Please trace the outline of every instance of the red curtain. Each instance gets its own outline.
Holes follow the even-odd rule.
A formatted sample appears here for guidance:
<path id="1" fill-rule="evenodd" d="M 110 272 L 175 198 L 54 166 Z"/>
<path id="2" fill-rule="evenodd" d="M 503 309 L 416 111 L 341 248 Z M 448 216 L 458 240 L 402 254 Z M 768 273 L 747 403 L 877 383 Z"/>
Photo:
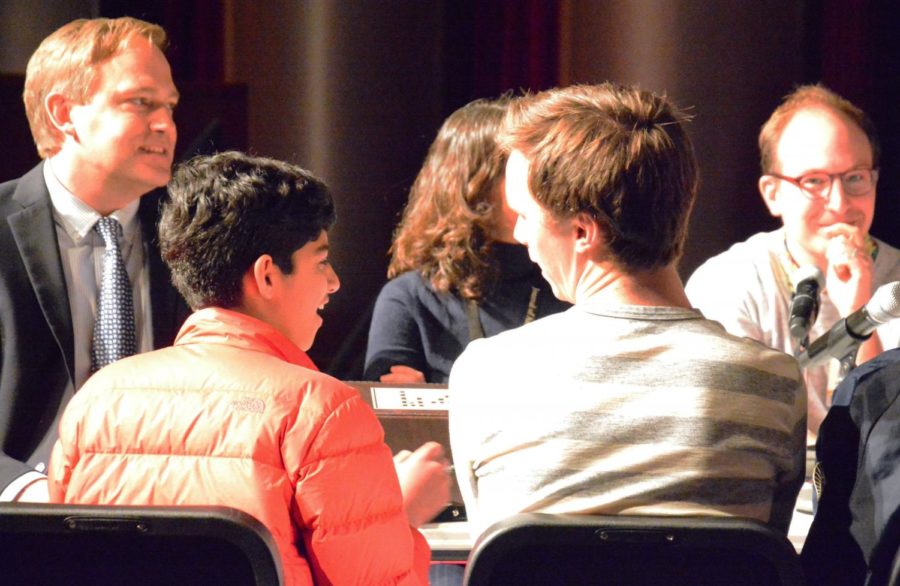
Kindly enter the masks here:
<path id="1" fill-rule="evenodd" d="M 900 55 L 900 12 L 894 2 L 879 0 L 820 0 L 811 3 L 810 8 L 818 11 L 821 21 L 818 39 L 812 48 L 812 55 L 817 53 L 820 61 L 818 75 L 813 70 L 812 81 L 819 80 L 866 111 L 876 126 L 882 146 L 881 172 L 878 187 L 878 200 L 871 233 L 898 246 L 896 219 L 900 214 L 900 199 L 895 196 L 900 187 L 900 72 L 897 66 Z"/>
<path id="2" fill-rule="evenodd" d="M 100 4 L 100 15 L 106 17 L 131 16 L 159 24 L 166 30 L 170 44 L 167 54 L 176 79 L 193 81 L 220 82 L 224 80 L 224 3 L 219 0 L 166 0 L 151 2 L 144 0 L 102 0 Z"/>
<path id="3" fill-rule="evenodd" d="M 486 2 L 476 2 L 474 8 L 473 36 L 474 64 L 473 73 L 474 91 L 477 96 L 495 96 L 507 90 L 529 89 L 537 91 L 558 85 L 559 67 L 559 20 L 560 0 L 493 0 Z"/>

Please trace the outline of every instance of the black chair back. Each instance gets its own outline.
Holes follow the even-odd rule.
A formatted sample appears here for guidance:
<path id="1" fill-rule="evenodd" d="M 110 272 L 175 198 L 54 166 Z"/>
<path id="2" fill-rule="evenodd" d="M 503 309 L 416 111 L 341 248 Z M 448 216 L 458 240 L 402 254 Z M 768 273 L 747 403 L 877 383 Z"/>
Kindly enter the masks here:
<path id="1" fill-rule="evenodd" d="M 799 559 L 788 539 L 763 525 L 749 520 L 714 517 L 657 517 L 519 514 L 493 525 L 477 541 L 469 558 L 465 583 L 469 586 L 482 586 L 507 584 L 551 585 L 609 584 L 619 586 L 657 585 L 706 585 L 753 586 L 802 585 L 804 581 Z"/>
<path id="2" fill-rule="evenodd" d="M 224 507 L 113 507 L 3 503 L 0 507 L 0 583 L 7 585 L 130 585 L 219 585 L 276 586 L 282 583 L 280 554 L 269 531 L 256 519 L 242 512 Z"/>

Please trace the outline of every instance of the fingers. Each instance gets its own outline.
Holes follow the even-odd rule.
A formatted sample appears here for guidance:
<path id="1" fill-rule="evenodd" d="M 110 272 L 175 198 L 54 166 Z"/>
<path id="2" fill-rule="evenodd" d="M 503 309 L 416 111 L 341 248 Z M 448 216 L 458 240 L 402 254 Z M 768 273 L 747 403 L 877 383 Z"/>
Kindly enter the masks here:
<path id="1" fill-rule="evenodd" d="M 422 372 L 410 367 L 403 365 L 393 365 L 390 372 L 385 374 L 380 377 L 380 382 L 391 383 L 425 383 L 425 377 Z"/>
<path id="2" fill-rule="evenodd" d="M 838 224 L 830 227 L 826 232 L 829 238 L 825 253 L 829 266 L 829 270 L 833 270 L 836 277 L 844 282 L 864 272 L 868 272 L 872 262 L 867 247 L 865 235 L 856 227 L 844 224 Z"/>
<path id="3" fill-rule="evenodd" d="M 421 445 L 415 452 L 421 459 L 428 459 L 435 460 L 440 459 L 445 460 L 443 446 L 439 443 L 432 440 Z"/>
<path id="4" fill-rule="evenodd" d="M 837 223 L 822 229 L 822 234 L 827 238 L 832 240 L 838 238 L 851 243 L 857 247 L 864 247 L 865 243 L 866 235 L 861 229 L 851 224 L 841 223 Z"/>
<path id="5" fill-rule="evenodd" d="M 828 262 L 829 272 L 833 272 L 839 281 L 847 281 L 852 278 L 853 274 L 858 272 L 857 268 L 862 261 L 857 250 L 847 247 L 841 243 L 837 243 L 828 245 L 826 253 L 826 258 Z"/>
<path id="6" fill-rule="evenodd" d="M 432 473 L 439 473 L 446 474 L 450 467 L 450 463 L 445 454 L 443 446 L 437 442 L 429 441 L 417 448 L 410 458 L 411 461 L 417 461 L 422 466 Z"/>
<path id="7" fill-rule="evenodd" d="M 865 242 L 859 242 L 856 238 L 852 238 L 842 235 L 838 235 L 828 241 L 826 252 L 826 256 L 829 261 L 836 261 L 843 258 L 850 260 L 857 257 L 866 256 L 867 254 Z"/>
<path id="8" fill-rule="evenodd" d="M 831 299 L 841 316 L 845 317 L 866 303 L 871 297 L 873 261 L 868 249 L 865 235 L 858 228 L 844 224 L 837 224 L 827 231 L 832 235 L 828 242 L 825 253 L 828 264 L 826 275 L 826 288 Z"/>
<path id="9" fill-rule="evenodd" d="M 442 446 L 436 442 L 427 442 L 408 455 L 397 468 L 405 509 L 411 525 L 417 527 L 435 517 L 446 505 L 450 497 L 450 468 Z"/>
<path id="10" fill-rule="evenodd" d="M 412 452 L 404 449 L 405 450 L 401 450 L 394 455 L 393 459 L 396 465 L 405 461 L 411 456 Z"/>
<path id="11" fill-rule="evenodd" d="M 397 452 L 393 458 L 395 464 L 406 463 L 412 464 L 419 463 L 437 463 L 445 468 L 449 466 L 449 462 L 445 455 L 443 446 L 437 442 L 429 441 L 417 448 L 414 452 L 405 449 Z"/>

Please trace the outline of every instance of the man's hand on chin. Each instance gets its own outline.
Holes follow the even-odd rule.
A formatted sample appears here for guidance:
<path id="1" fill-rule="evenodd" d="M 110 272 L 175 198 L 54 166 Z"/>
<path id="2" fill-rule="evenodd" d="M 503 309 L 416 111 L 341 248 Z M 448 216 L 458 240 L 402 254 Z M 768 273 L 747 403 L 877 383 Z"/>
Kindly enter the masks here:
<path id="1" fill-rule="evenodd" d="M 828 263 L 826 274 L 826 286 L 829 296 L 843 318 L 866 304 L 872 296 L 873 261 L 867 246 L 867 236 L 857 227 L 847 224 L 835 224 L 826 231 L 829 240 L 825 255 Z"/>

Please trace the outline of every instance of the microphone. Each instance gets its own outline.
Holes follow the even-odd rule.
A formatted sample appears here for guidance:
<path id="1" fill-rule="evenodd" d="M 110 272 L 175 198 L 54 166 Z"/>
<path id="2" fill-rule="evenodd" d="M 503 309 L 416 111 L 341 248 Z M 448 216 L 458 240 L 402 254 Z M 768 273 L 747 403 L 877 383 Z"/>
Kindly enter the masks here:
<path id="1" fill-rule="evenodd" d="M 878 288 L 866 305 L 838 322 L 824 335 L 815 340 L 798 358 L 801 367 L 805 368 L 816 365 L 830 357 L 841 360 L 857 349 L 860 343 L 868 339 L 879 325 L 900 316 L 900 281 L 895 281 Z"/>
<path id="2" fill-rule="evenodd" d="M 804 339 L 808 334 L 809 330 L 815 322 L 818 312 L 820 291 L 824 288 L 825 280 L 822 271 L 814 265 L 806 265 L 799 268 L 793 277 L 797 283 L 796 290 L 792 298 L 789 323 L 790 335 L 796 339 Z"/>

